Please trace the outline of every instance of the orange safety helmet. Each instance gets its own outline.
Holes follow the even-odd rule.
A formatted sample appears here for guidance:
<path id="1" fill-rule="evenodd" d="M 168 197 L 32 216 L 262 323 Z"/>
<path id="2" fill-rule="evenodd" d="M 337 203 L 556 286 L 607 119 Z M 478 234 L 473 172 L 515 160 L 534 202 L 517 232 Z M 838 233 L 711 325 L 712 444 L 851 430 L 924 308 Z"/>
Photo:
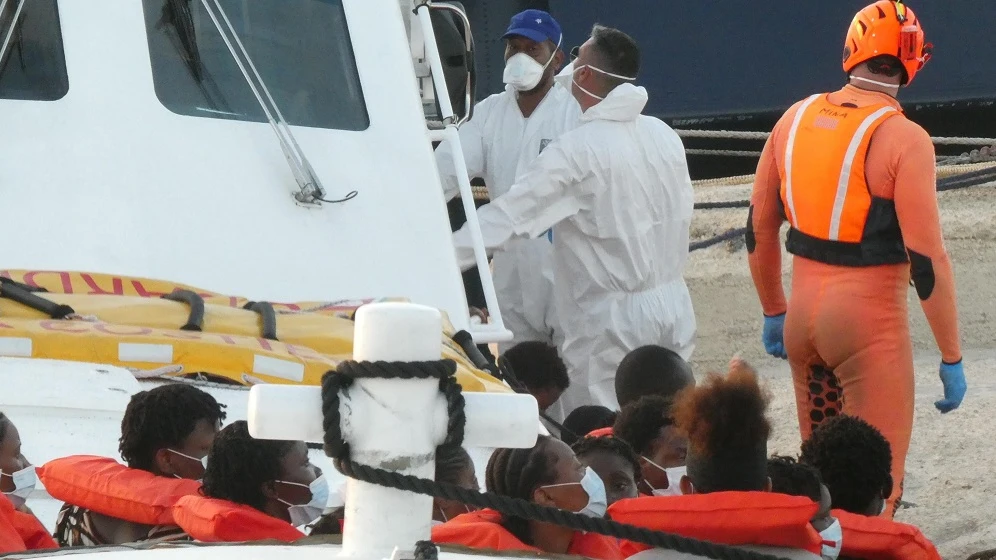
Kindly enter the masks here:
<path id="1" fill-rule="evenodd" d="M 862 9 L 856 14 L 848 30 L 845 41 L 843 56 L 843 70 L 848 73 L 859 64 L 881 55 L 889 55 L 898 58 L 906 70 L 905 86 L 912 82 L 915 75 L 930 59 L 933 45 L 925 43 L 924 31 L 914 12 L 903 4 L 902 0 L 880 0 Z"/>

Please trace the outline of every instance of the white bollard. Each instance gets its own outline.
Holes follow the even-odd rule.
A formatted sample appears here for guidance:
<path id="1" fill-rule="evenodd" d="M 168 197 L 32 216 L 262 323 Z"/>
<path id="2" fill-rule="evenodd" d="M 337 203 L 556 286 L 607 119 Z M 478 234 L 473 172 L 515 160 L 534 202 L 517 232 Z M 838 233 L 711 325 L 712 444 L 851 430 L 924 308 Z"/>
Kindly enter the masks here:
<path id="1" fill-rule="evenodd" d="M 256 439 L 287 440 L 300 440 L 313 443 L 322 443 L 324 439 L 323 418 L 321 407 L 321 388 L 313 386 L 271 385 L 256 385 L 249 390 L 248 419 L 250 434 Z M 531 395 L 487 393 L 464 393 L 466 420 L 464 447 L 483 447 L 528 448 L 534 445 L 542 424 L 538 422 L 538 405 Z M 445 410 L 438 415 L 440 424 L 445 430 L 447 419 Z M 340 404 L 340 415 L 344 417 L 351 412 Z M 350 434 L 344 430 L 343 436 L 349 441 Z"/>
<path id="2" fill-rule="evenodd" d="M 438 380 L 358 379 L 340 397 L 342 435 L 350 444 L 352 460 L 362 464 L 430 479 L 434 478 L 435 449 L 445 438 L 448 418 L 445 398 L 438 392 Z M 432 498 L 348 479 L 342 556 L 367 559 L 388 557 L 396 545 L 408 550 L 418 541 L 430 538 Z M 357 310 L 354 343 L 354 358 L 358 361 L 433 361 L 441 358 L 441 317 L 437 309 L 412 304 L 392 303 L 367 304 Z M 250 390 L 248 417 L 250 433 L 255 438 L 318 441 L 323 439 L 320 387 L 257 385 Z M 465 446 L 508 447 L 530 447 L 536 443 L 538 412 L 535 399 L 528 395 L 466 393 Z"/>

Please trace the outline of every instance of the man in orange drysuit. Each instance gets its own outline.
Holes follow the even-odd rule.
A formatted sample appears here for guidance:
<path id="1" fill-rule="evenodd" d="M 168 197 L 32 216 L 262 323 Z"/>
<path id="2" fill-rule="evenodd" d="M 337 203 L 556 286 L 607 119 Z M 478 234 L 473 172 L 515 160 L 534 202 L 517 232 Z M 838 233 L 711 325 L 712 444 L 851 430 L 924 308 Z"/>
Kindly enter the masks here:
<path id="1" fill-rule="evenodd" d="M 811 96 L 790 108 L 776 125 L 762 152 L 756 175 L 746 237 L 751 272 L 765 316 L 763 342 L 769 354 L 788 359 L 793 374 L 800 431 L 804 440 L 823 419 L 842 413 L 860 417 L 881 431 L 891 444 L 893 488 L 883 513 L 891 515 L 902 492 L 902 481 L 913 421 L 914 375 L 906 296 L 911 278 L 941 353 L 940 373 L 946 397 L 934 404 L 943 414 L 960 406 L 966 390 L 959 340 L 953 271 L 942 240 L 936 197 L 934 148 L 927 131 L 905 117 L 895 97 L 901 85 L 908 85 L 929 58 L 931 48 L 914 13 L 900 2 L 880 0 L 857 13 L 846 35 L 843 66 L 850 82 L 839 91 Z M 781 279 L 780 226 L 784 220 L 790 223 L 786 249 L 794 255 L 791 300 L 787 306 Z"/>

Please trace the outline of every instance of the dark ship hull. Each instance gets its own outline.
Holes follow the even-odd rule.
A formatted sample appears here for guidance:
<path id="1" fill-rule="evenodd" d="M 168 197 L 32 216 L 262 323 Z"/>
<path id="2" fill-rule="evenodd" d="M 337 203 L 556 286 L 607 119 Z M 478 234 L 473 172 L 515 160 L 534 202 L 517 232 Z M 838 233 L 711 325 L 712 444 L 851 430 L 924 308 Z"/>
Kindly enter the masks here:
<path id="1" fill-rule="evenodd" d="M 854 13 L 871 0 L 830 0 L 818 3 L 795 0 L 501 0 L 463 0 L 472 21 L 477 47 L 478 97 L 500 90 L 503 60 L 501 36 L 511 15 L 524 8 L 548 9 L 561 23 L 565 33 L 564 50 L 583 42 L 595 22 L 623 29 L 639 42 L 644 60 L 639 83 L 647 87 L 652 97 L 646 112 L 683 129 L 769 131 L 786 107 L 810 93 L 838 89 L 845 80 L 840 64 L 844 33 Z M 935 45 L 933 58 L 911 87 L 899 94 L 908 115 L 935 136 L 996 137 L 996 36 L 991 31 L 996 22 L 996 1 L 962 0 L 921 0 L 908 3 L 925 25 L 928 40 Z M 694 178 L 701 178 L 751 173 L 757 161 L 752 157 L 689 156 Z M 687 139 L 687 148 L 759 151 L 761 141 Z M 973 146 L 939 146 L 938 153 L 951 155 L 969 151 Z"/>

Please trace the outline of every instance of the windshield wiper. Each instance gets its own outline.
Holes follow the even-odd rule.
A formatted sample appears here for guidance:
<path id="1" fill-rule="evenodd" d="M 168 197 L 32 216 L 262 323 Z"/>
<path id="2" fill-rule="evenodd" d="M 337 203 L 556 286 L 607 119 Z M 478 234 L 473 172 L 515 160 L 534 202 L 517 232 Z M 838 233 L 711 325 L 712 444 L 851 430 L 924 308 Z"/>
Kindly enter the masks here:
<path id="1" fill-rule="evenodd" d="M 19 0 L 10 23 L 10 26 L 5 35 L 0 51 L 0 64 L 5 66 L 8 49 L 12 38 L 15 31 L 24 7 L 26 0 Z M 3 0 L 0 3 L 0 18 L 6 10 L 9 0 Z"/>
<path id="2" fill-rule="evenodd" d="M 299 188 L 299 192 L 293 194 L 294 198 L 301 204 L 317 204 L 321 202 L 335 203 L 350 200 L 358 194 L 355 190 L 338 200 L 325 200 L 326 192 L 317 175 L 297 141 L 235 30 L 227 14 L 218 0 L 200 0 L 252 91 L 276 135 Z M 230 33 L 230 38 L 219 19 L 219 15 Z M 211 5 L 212 1 L 217 11 L 217 15 Z"/>

